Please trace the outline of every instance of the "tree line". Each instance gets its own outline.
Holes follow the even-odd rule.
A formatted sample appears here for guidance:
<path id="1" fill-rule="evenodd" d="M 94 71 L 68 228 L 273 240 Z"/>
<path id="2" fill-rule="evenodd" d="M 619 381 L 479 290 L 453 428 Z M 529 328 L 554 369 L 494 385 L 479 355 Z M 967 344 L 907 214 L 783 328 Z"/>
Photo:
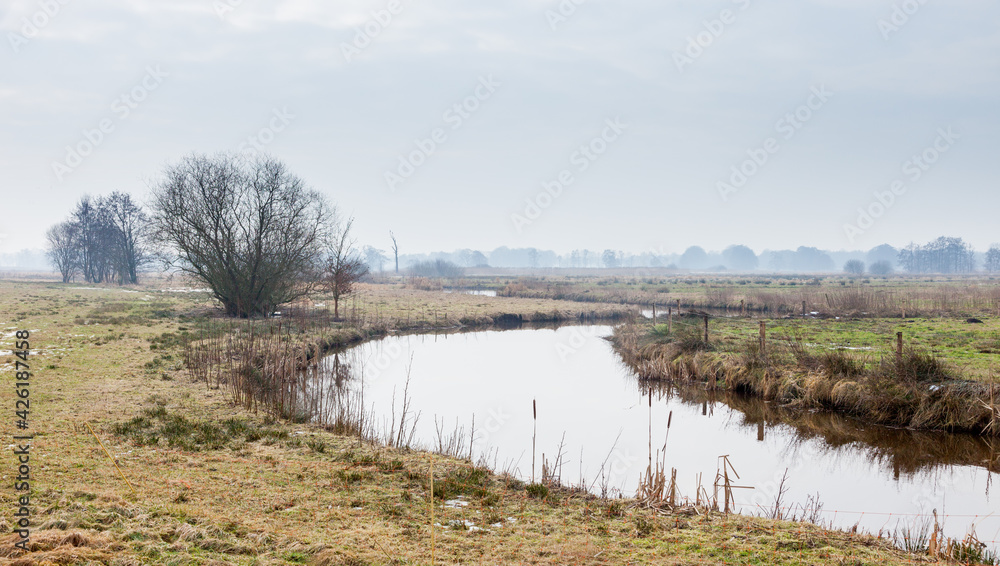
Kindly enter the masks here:
<path id="1" fill-rule="evenodd" d="M 213 155 L 193 154 L 167 167 L 152 189 L 152 200 L 145 208 L 126 193 L 116 191 L 107 196 L 81 198 L 67 218 L 47 231 L 47 256 L 67 283 L 80 278 L 89 283 L 136 284 L 143 269 L 158 261 L 207 285 L 229 316 L 271 316 L 279 306 L 323 290 L 333 296 L 335 317 L 339 317 L 339 303 L 370 270 L 372 262 L 381 266 L 390 259 L 370 246 L 360 251 L 351 233 L 353 218 L 341 218 L 322 194 L 310 188 L 283 163 L 271 157 L 223 153 Z M 870 274 L 891 274 L 893 259 L 908 273 L 968 273 L 976 270 L 976 257 L 971 246 L 958 238 L 941 237 L 924 245 L 911 244 L 900 250 L 884 244 L 867 252 Z M 833 271 L 832 255 L 811 247 L 757 254 L 746 246 L 734 245 L 714 255 L 695 245 L 676 258 L 682 268 L 703 269 L 718 260 L 737 270 L 754 270 L 767 257 L 767 268 L 790 267 L 810 271 Z M 609 249 L 598 255 L 581 249 L 570 254 L 570 261 L 603 263 L 607 267 L 640 267 L 621 252 Z M 439 256 L 418 262 L 411 274 L 430 276 L 461 276 L 461 268 Z M 530 249 L 497 248 L 488 259 L 519 258 L 534 267 L 557 254 Z M 994 244 L 985 255 L 985 270 L 1000 272 L 1000 246 Z M 481 252 L 465 250 L 457 252 L 465 264 L 484 265 L 487 259 Z M 856 259 L 844 265 L 848 272 L 864 273 L 865 263 Z M 399 245 L 391 232 L 394 269 L 399 270 Z M 656 254 L 649 254 L 647 265 L 667 267 Z"/>
<path id="2" fill-rule="evenodd" d="M 152 198 L 147 210 L 125 193 L 116 192 L 106 197 L 83 197 L 67 219 L 48 230 L 48 257 L 67 283 L 79 277 L 90 283 L 136 284 L 141 270 L 155 259 L 207 285 L 228 315 L 242 317 L 273 315 L 278 306 L 304 297 L 320 289 L 329 292 L 334 300 L 334 316 L 339 318 L 339 302 L 369 270 L 350 233 L 353 219 L 340 218 L 324 196 L 311 188 L 279 161 L 267 156 L 249 157 L 231 152 L 213 155 L 193 154 L 165 168 L 161 180 L 152 187 Z"/>
<path id="3" fill-rule="evenodd" d="M 137 284 L 139 271 L 153 259 L 149 244 L 149 218 L 141 206 L 134 202 L 128 193 L 114 192 L 107 196 L 94 198 L 85 195 L 76 205 L 68 219 L 50 228 L 47 232 L 47 254 L 54 267 L 60 272 L 63 282 L 72 282 L 78 277 L 89 283 L 114 282 L 120 284 Z"/>

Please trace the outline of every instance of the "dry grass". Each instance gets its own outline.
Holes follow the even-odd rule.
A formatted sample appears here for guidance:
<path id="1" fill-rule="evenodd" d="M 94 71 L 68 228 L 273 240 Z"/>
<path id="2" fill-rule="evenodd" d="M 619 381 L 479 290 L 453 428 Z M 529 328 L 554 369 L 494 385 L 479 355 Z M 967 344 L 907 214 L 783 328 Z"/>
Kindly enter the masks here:
<path id="1" fill-rule="evenodd" d="M 616 330 L 614 344 L 623 359 L 642 379 L 706 383 L 708 387 L 749 394 L 802 409 L 829 409 L 856 416 L 870 423 L 914 428 L 972 432 L 978 434 L 997 435 L 999 387 L 993 383 L 957 379 L 954 371 L 933 355 L 911 348 L 906 350 L 899 361 L 892 355 L 877 357 L 838 350 L 812 355 L 797 342 L 783 343 L 771 340 L 762 352 L 758 339 L 745 340 L 742 347 L 725 352 L 707 352 L 708 348 L 692 349 L 685 339 L 666 339 L 639 326 L 625 324 Z"/>

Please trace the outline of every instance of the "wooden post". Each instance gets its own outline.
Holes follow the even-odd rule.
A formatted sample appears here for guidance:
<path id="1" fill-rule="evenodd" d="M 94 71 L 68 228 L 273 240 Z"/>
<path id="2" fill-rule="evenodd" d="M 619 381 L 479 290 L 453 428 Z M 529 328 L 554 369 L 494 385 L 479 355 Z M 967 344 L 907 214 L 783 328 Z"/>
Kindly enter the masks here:
<path id="1" fill-rule="evenodd" d="M 709 341 L 709 315 L 705 314 L 704 317 L 704 342 L 707 344 Z"/>
<path id="2" fill-rule="evenodd" d="M 668 307 L 668 333 L 672 333 L 672 307 Z"/>
<path id="3" fill-rule="evenodd" d="M 762 357 L 766 352 L 766 321 L 760 321 L 759 326 L 759 346 Z"/>
<path id="4" fill-rule="evenodd" d="M 652 308 L 652 322 L 655 327 L 656 321 L 656 305 L 657 304 L 653 303 Z"/>
<path id="5" fill-rule="evenodd" d="M 897 370 L 901 371 L 902 366 L 903 354 L 903 332 L 897 332 L 896 356 L 896 360 Z"/>
<path id="6" fill-rule="evenodd" d="M 672 468 L 671 482 L 670 486 L 669 499 L 669 504 L 670 508 L 674 508 L 676 504 L 676 478 L 677 472 L 676 468 Z"/>
<path id="7" fill-rule="evenodd" d="M 537 423 L 537 406 L 536 401 L 537 400 L 533 399 L 533 427 L 532 450 L 532 484 L 534 484 L 535 476 L 535 451 L 536 445 Z"/>
<path id="8" fill-rule="evenodd" d="M 433 462 L 433 456 L 430 461 L 429 471 L 430 481 L 430 522 L 431 536 L 432 564 L 434 563 L 435 545 L 434 514 L 434 485 Z"/>
<path id="9" fill-rule="evenodd" d="M 681 313 L 681 300 L 679 299 L 677 299 L 677 307 L 678 315 L 682 314 Z"/>
<path id="10" fill-rule="evenodd" d="M 802 302 L 802 316 L 805 317 L 806 315 L 806 302 L 804 299 Z"/>

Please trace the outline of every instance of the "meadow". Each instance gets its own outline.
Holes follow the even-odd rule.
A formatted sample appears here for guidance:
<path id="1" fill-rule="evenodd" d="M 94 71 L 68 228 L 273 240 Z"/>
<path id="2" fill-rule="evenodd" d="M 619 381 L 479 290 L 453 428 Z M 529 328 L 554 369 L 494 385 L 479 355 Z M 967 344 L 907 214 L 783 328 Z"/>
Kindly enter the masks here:
<path id="1" fill-rule="evenodd" d="M 327 565 L 464 563 L 601 564 L 642 563 L 683 564 L 910 564 L 929 560 L 925 552 L 906 552 L 885 538 L 825 529 L 808 523 L 781 521 L 698 510 L 674 513 L 639 507 L 634 500 L 609 500 L 558 486 L 532 486 L 464 459 L 378 444 L 346 432 L 288 419 L 265 408 L 241 405 L 225 384 L 202 377 L 201 369 L 189 366 L 192 345 L 255 324 L 282 324 L 290 339 L 323 351 L 387 333 L 528 321 L 619 320 L 638 317 L 639 303 L 587 301 L 521 296 L 486 297 L 438 291 L 435 282 L 363 285 L 340 322 L 327 317 L 323 297 L 291 307 L 273 322 L 232 321 L 222 317 L 210 295 L 188 282 L 160 279 L 135 287 L 92 287 L 31 280 L 0 281 L 0 318 L 7 341 L 15 330 L 30 330 L 33 353 L 32 427 L 36 470 L 31 552 L 23 555 L 12 546 L 16 537 L 10 512 L 0 520 L 5 543 L 0 558 L 8 564 L 306 564 Z M 2 371 L 11 374 L 15 360 L 5 344 Z M 0 491 L 3 509 L 14 509 L 14 491 Z M 90 425 L 113 456 L 112 463 L 86 425 Z"/>

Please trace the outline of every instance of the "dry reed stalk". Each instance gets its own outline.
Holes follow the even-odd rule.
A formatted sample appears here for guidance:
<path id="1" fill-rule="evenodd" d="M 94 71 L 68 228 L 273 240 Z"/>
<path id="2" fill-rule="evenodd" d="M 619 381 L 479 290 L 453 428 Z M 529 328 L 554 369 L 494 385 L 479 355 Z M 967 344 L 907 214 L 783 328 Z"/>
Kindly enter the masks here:
<path id="1" fill-rule="evenodd" d="M 119 466 L 117 462 L 111 455 L 103 443 L 90 426 L 89 423 L 85 423 L 87 428 L 98 442 L 104 452 L 117 470 L 134 495 L 136 493 L 134 488 Z"/>

